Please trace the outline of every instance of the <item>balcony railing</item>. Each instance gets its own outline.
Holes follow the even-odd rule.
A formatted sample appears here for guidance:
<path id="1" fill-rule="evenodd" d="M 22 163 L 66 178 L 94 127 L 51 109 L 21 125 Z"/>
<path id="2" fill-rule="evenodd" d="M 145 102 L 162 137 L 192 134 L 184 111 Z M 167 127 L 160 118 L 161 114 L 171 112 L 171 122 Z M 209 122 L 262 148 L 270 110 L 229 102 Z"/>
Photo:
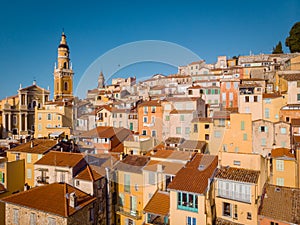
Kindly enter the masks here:
<path id="1" fill-rule="evenodd" d="M 37 179 L 36 178 L 38 184 L 48 184 L 50 183 L 46 180 L 50 178 L 48 176 L 42 177 L 43 176 L 38 176 Z"/>
<path id="2" fill-rule="evenodd" d="M 132 210 L 132 209 L 117 205 L 116 208 L 116 213 L 119 214 L 132 218 L 138 220 L 142 218 L 142 212 L 137 210 Z"/>

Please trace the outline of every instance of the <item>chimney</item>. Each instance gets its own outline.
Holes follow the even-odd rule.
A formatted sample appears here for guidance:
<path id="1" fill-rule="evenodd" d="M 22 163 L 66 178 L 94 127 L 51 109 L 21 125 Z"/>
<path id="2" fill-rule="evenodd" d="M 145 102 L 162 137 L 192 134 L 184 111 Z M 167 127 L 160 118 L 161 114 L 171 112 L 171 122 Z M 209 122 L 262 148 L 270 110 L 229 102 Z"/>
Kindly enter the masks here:
<path id="1" fill-rule="evenodd" d="M 70 198 L 69 196 L 70 201 L 69 205 L 74 208 L 77 206 L 77 197 L 75 193 L 76 192 L 72 192 L 71 194 L 70 192 Z"/>
<path id="2" fill-rule="evenodd" d="M 163 165 L 159 164 L 157 166 L 157 171 L 158 173 L 162 173 L 163 171 Z"/>
<path id="3" fill-rule="evenodd" d="M 63 152 L 63 147 L 62 148 L 61 146 L 60 151 Z"/>
<path id="4" fill-rule="evenodd" d="M 34 146 L 34 145 L 33 141 L 31 141 L 30 146 L 32 149 Z"/>

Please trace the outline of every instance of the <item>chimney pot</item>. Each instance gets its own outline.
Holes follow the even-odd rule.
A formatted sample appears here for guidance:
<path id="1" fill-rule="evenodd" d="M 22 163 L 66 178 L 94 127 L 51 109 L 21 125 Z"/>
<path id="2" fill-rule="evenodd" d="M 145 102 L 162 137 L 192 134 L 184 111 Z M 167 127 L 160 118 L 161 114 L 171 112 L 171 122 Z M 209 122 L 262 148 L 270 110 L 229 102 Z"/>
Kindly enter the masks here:
<path id="1" fill-rule="evenodd" d="M 72 192 L 71 194 L 70 192 L 70 206 L 74 208 L 77 206 L 77 197 L 75 193 L 76 192 Z"/>

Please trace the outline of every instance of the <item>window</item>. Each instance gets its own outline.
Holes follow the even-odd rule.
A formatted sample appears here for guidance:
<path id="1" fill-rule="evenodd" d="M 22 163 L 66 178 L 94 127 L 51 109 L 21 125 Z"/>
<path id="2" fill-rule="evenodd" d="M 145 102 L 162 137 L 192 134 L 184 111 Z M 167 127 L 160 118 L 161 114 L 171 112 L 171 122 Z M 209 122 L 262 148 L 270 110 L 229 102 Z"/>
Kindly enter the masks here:
<path id="1" fill-rule="evenodd" d="M 155 116 L 152 116 L 151 119 L 151 123 L 154 124 L 155 124 Z"/>
<path id="2" fill-rule="evenodd" d="M 229 100 L 232 101 L 233 101 L 233 93 L 231 91 L 229 94 Z"/>
<path id="3" fill-rule="evenodd" d="M 249 102 L 249 96 L 245 96 L 245 102 Z"/>
<path id="4" fill-rule="evenodd" d="M 266 146 L 266 138 L 262 138 L 261 140 L 261 144 L 262 146 Z"/>
<path id="5" fill-rule="evenodd" d="M 119 127 L 122 127 L 122 121 L 119 121 Z"/>
<path id="6" fill-rule="evenodd" d="M 243 135 L 243 140 L 246 141 L 247 141 L 247 134 L 245 132 Z"/>
<path id="7" fill-rule="evenodd" d="M 268 131 L 268 127 L 264 126 L 260 126 L 259 128 L 260 132 L 267 132 Z"/>
<path id="8" fill-rule="evenodd" d="M 18 224 L 17 225 L 19 224 L 19 210 L 17 209 L 13 209 L 13 220 L 14 224 Z"/>
<path id="9" fill-rule="evenodd" d="M 241 161 L 234 160 L 233 163 L 234 165 L 239 166 L 241 165 Z"/>
<path id="10" fill-rule="evenodd" d="M 76 180 L 76 186 L 80 186 L 80 181 L 78 180 Z"/>
<path id="11" fill-rule="evenodd" d="M 42 125 L 40 124 L 38 124 L 38 130 L 41 131 L 42 129 Z"/>
<path id="12" fill-rule="evenodd" d="M 151 112 L 154 113 L 156 112 L 156 107 L 154 106 L 151 107 Z"/>
<path id="13" fill-rule="evenodd" d="M 52 120 L 52 116 L 49 112 L 47 115 L 47 119 L 50 120 Z"/>
<path id="14" fill-rule="evenodd" d="M 180 115 L 180 121 L 184 121 L 184 115 Z"/>
<path id="15" fill-rule="evenodd" d="M 5 180 L 5 173 L 0 171 L 0 183 L 4 184 Z"/>
<path id="16" fill-rule="evenodd" d="M 135 223 L 132 219 L 126 218 L 125 219 L 125 225 L 135 225 Z"/>
<path id="17" fill-rule="evenodd" d="M 32 155 L 29 153 L 27 153 L 27 163 L 31 163 L 32 159 L 31 161 Z"/>
<path id="18" fill-rule="evenodd" d="M 265 111 L 265 118 L 270 118 L 270 112 L 269 108 L 266 108 Z"/>
<path id="19" fill-rule="evenodd" d="M 231 217 L 231 204 L 229 203 L 223 202 L 223 216 Z"/>
<path id="20" fill-rule="evenodd" d="M 34 213 L 30 213 L 30 225 L 36 225 L 36 214 Z"/>
<path id="21" fill-rule="evenodd" d="M 67 91 L 68 89 L 68 82 L 64 82 L 64 90 Z"/>
<path id="22" fill-rule="evenodd" d="M 228 82 L 226 84 L 226 89 L 230 89 L 231 84 L 232 83 Z"/>
<path id="23" fill-rule="evenodd" d="M 193 129 L 194 132 L 198 132 L 198 124 L 194 124 Z"/>
<path id="24" fill-rule="evenodd" d="M 16 153 L 16 159 L 14 160 L 20 160 L 20 153 Z"/>
<path id="25" fill-rule="evenodd" d="M 278 160 L 280 159 L 276 160 L 276 170 L 279 171 L 284 171 L 284 160 Z"/>
<path id="26" fill-rule="evenodd" d="M 228 151 L 227 144 L 223 144 L 223 151 L 226 152 Z"/>
<path id="27" fill-rule="evenodd" d="M 192 217 L 189 217 L 188 215 L 186 223 L 188 225 L 196 225 L 196 218 Z"/>
<path id="28" fill-rule="evenodd" d="M 225 198 L 239 201 L 244 202 L 250 203 L 251 201 L 251 186 L 252 185 L 243 183 L 218 180 L 218 196 Z"/>
<path id="29" fill-rule="evenodd" d="M 38 113 L 38 120 L 41 120 L 42 118 L 42 114 L 40 113 Z"/>
<path id="30" fill-rule="evenodd" d="M 143 122 L 146 123 L 148 122 L 148 118 L 147 117 L 143 117 Z"/>
<path id="31" fill-rule="evenodd" d="M 297 94 L 297 101 L 300 101 L 300 94 Z"/>
<path id="32" fill-rule="evenodd" d="M 152 137 L 156 137 L 156 130 L 152 130 Z"/>
<path id="33" fill-rule="evenodd" d="M 153 172 L 148 172 L 148 183 L 152 185 L 156 184 L 155 183 L 155 173 Z"/>
<path id="34" fill-rule="evenodd" d="M 241 130 L 245 130 L 245 122 L 243 121 L 241 121 Z"/>
<path id="35" fill-rule="evenodd" d="M 119 196 L 119 200 L 118 198 L 119 204 L 120 206 L 124 206 L 124 202 L 125 198 L 123 193 L 120 193 Z"/>
<path id="36" fill-rule="evenodd" d="M 165 118 L 166 121 L 170 121 L 170 116 L 168 115 L 166 115 Z"/>
<path id="37" fill-rule="evenodd" d="M 275 222 L 271 222 L 270 225 L 277 225 L 279 224 Z"/>
<path id="38" fill-rule="evenodd" d="M 198 199 L 197 195 L 188 193 L 180 192 L 177 193 L 178 202 L 178 206 L 177 204 L 178 209 L 180 209 L 194 212 L 198 212 Z"/>
<path id="39" fill-rule="evenodd" d="M 144 114 L 147 114 L 148 112 L 148 107 L 146 105 L 144 108 Z"/>
<path id="40" fill-rule="evenodd" d="M 237 206 L 235 203 L 234 207 L 234 211 L 233 216 L 234 219 L 238 219 L 238 215 Z"/>
<path id="41" fill-rule="evenodd" d="M 276 185 L 283 186 L 284 186 L 284 178 L 276 178 Z"/>
<path id="42" fill-rule="evenodd" d="M 282 134 L 286 134 L 287 132 L 286 128 L 285 127 L 281 127 L 283 128 L 280 128 L 280 133 Z"/>
<path id="43" fill-rule="evenodd" d="M 188 90 L 188 94 L 191 95 L 193 94 L 193 91 L 192 90 Z"/>
<path id="44" fill-rule="evenodd" d="M 142 130 L 142 135 L 147 135 L 147 131 L 146 130 Z"/>
<path id="45" fill-rule="evenodd" d="M 247 218 L 248 220 L 252 220 L 252 216 L 251 212 L 247 212 Z"/>
<path id="46" fill-rule="evenodd" d="M 216 138 L 220 138 L 221 136 L 221 132 L 219 131 L 214 131 L 214 137 Z"/>
<path id="47" fill-rule="evenodd" d="M 176 134 L 181 134 L 181 127 L 176 127 Z"/>
<path id="48" fill-rule="evenodd" d="M 90 208 L 89 211 L 89 221 L 94 221 L 94 208 Z"/>
<path id="49" fill-rule="evenodd" d="M 30 179 L 32 178 L 32 169 L 28 168 L 27 168 L 26 172 L 27 170 L 26 174 L 27 172 L 27 178 Z"/>
<path id="50" fill-rule="evenodd" d="M 209 134 L 205 134 L 205 140 L 207 140 L 208 142 L 209 138 Z"/>
<path id="51" fill-rule="evenodd" d="M 120 112 L 119 117 L 120 118 L 122 118 L 122 114 Z"/>
<path id="52" fill-rule="evenodd" d="M 124 191 L 126 192 L 130 192 L 130 175 L 128 174 L 124 174 Z"/>
<path id="53" fill-rule="evenodd" d="M 60 182 L 63 183 L 65 182 L 65 173 L 64 172 L 60 172 Z"/>
<path id="54" fill-rule="evenodd" d="M 234 151 L 236 152 L 234 153 L 238 153 L 239 151 L 239 147 L 235 147 Z"/>

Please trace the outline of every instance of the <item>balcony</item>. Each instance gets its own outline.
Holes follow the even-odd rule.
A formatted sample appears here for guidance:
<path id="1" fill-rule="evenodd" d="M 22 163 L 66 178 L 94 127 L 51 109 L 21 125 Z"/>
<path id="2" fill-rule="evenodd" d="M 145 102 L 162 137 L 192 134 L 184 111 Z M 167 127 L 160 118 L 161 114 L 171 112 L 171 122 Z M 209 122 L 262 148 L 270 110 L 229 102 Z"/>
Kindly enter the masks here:
<path id="1" fill-rule="evenodd" d="M 49 181 L 46 180 L 49 179 L 49 176 L 44 176 L 46 177 L 40 176 L 39 175 L 36 179 L 38 184 L 42 185 L 43 184 L 49 184 Z"/>
<path id="2" fill-rule="evenodd" d="M 129 208 L 124 207 L 122 206 L 118 206 L 117 204 L 116 209 L 116 213 L 121 215 L 129 217 L 136 220 L 140 220 L 142 217 L 142 212 L 141 212 L 137 210 L 132 210 Z"/>

